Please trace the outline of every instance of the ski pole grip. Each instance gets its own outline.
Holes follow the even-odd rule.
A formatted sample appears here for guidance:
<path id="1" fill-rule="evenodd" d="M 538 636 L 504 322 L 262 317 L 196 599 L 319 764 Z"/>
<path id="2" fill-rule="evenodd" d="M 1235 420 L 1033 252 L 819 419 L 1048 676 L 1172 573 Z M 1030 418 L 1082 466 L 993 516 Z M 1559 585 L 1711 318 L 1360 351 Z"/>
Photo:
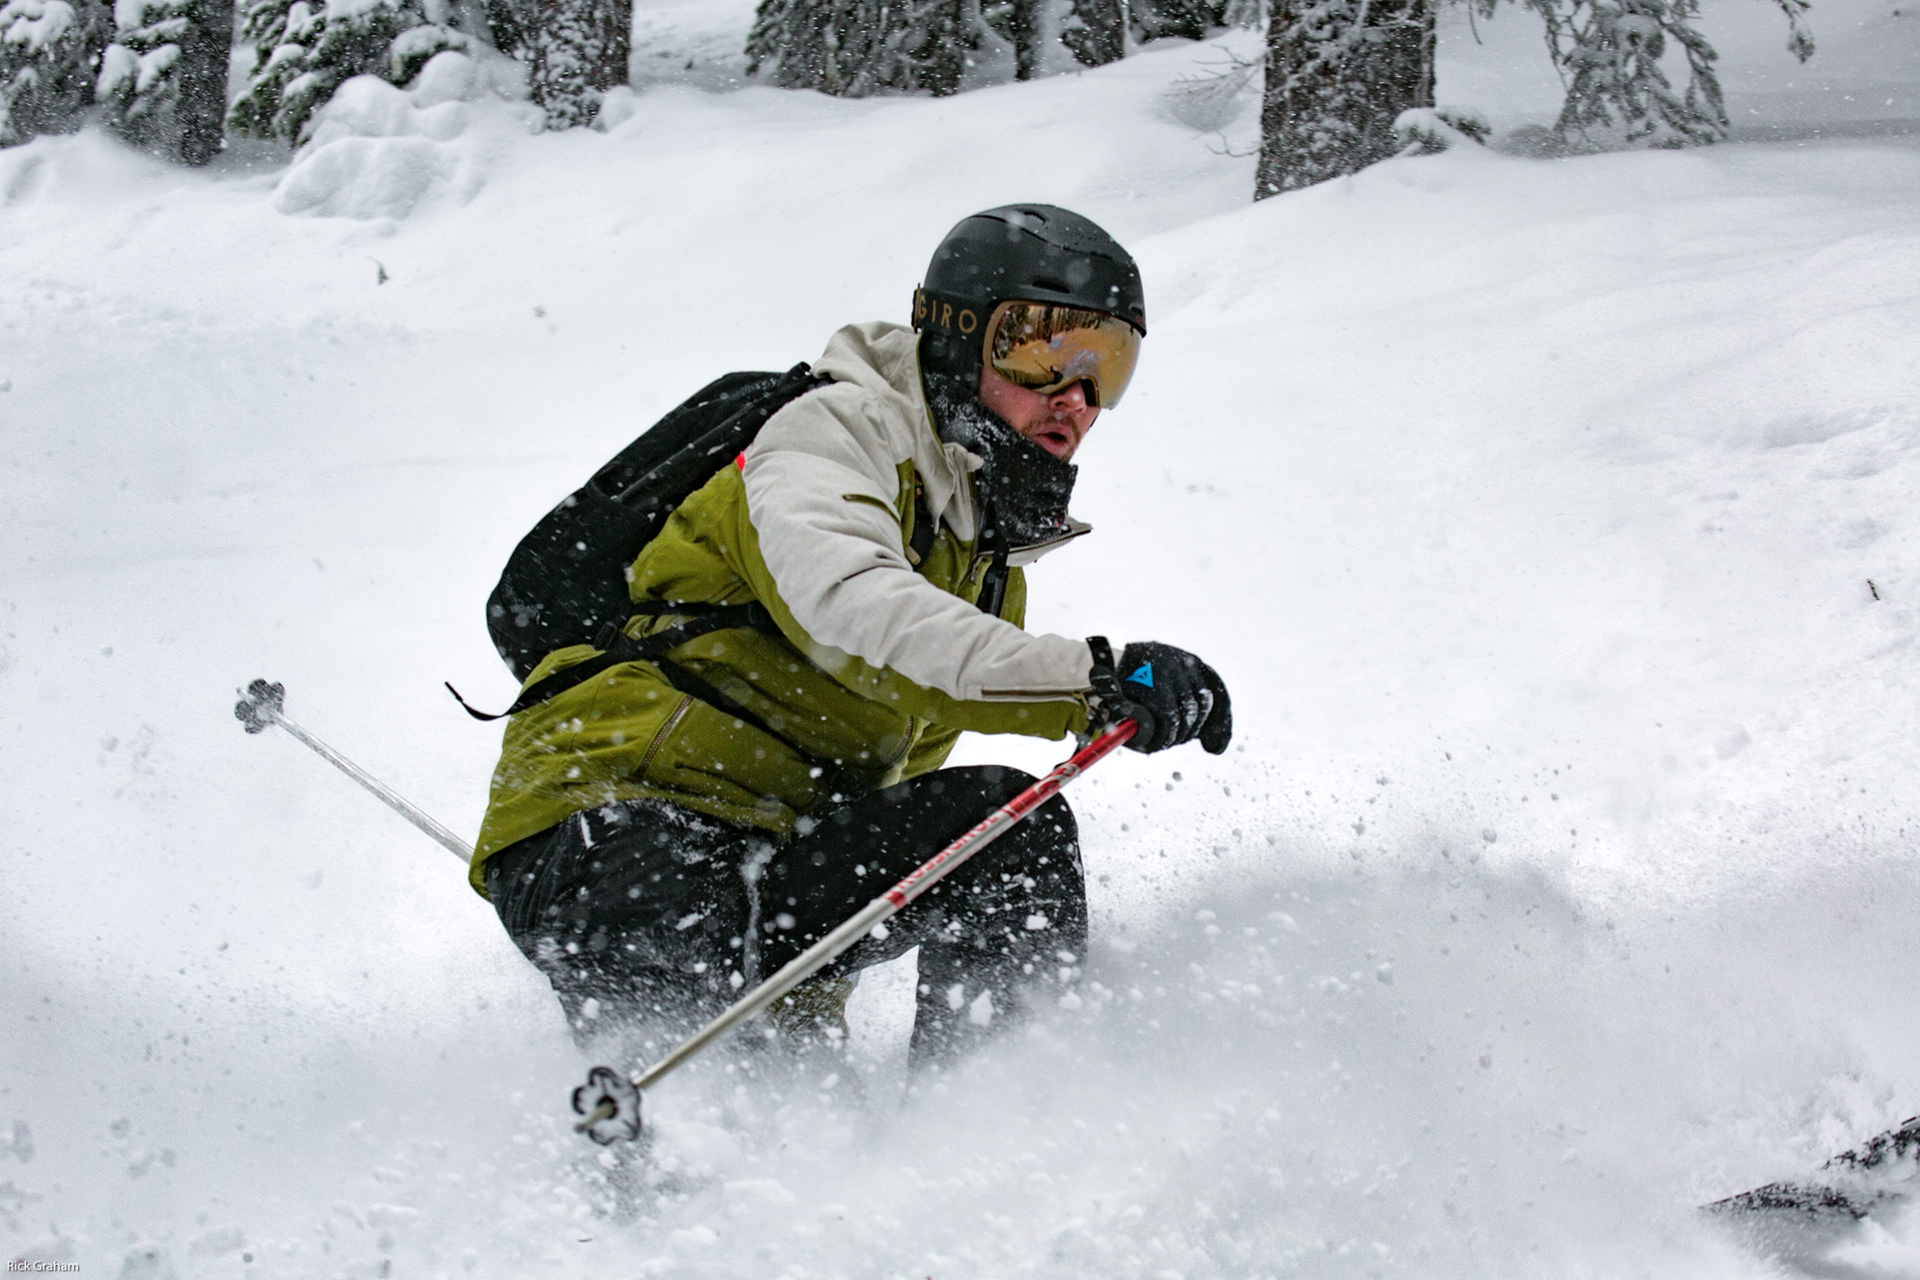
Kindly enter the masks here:
<path id="1" fill-rule="evenodd" d="M 241 721 L 248 734 L 259 734 L 280 721 L 284 705 L 285 693 L 284 684 L 255 678 L 248 686 L 234 708 L 235 718 Z"/>

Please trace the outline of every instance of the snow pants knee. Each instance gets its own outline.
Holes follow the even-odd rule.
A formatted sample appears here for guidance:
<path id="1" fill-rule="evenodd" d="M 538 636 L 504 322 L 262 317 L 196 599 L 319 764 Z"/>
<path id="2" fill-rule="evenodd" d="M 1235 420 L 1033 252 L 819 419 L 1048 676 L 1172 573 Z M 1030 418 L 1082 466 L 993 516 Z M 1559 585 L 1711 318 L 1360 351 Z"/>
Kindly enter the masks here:
<path id="1" fill-rule="evenodd" d="M 976 766 L 936 771 L 802 819 L 793 835 L 780 839 L 657 801 L 632 801 L 589 810 L 494 855 L 487 864 L 488 891 L 511 938 L 550 980 L 578 1036 L 607 1020 L 654 1019 L 690 1028 L 778 969 L 1034 780 L 1016 769 Z M 917 1064 L 955 1052 L 1015 1016 L 1035 991 L 1069 981 L 1083 960 L 1088 923 L 1076 821 L 1059 796 L 965 863 L 889 922 L 885 936 L 863 938 L 824 973 L 847 974 L 921 948 L 912 1057 Z"/>

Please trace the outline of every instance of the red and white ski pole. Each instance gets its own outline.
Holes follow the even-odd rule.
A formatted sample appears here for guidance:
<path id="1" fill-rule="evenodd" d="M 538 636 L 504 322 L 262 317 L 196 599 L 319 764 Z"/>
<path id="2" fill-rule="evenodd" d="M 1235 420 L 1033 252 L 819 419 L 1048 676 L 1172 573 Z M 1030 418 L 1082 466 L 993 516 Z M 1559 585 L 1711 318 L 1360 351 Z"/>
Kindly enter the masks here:
<path id="1" fill-rule="evenodd" d="M 979 851 L 1011 829 L 1096 762 L 1127 742 L 1137 730 L 1130 718 L 1109 726 L 1042 778 L 1003 805 L 771 976 L 651 1067 L 626 1077 L 603 1065 L 591 1069 L 587 1084 L 573 1091 L 573 1110 L 583 1118 L 574 1128 L 603 1146 L 619 1139 L 635 1139 L 641 1131 L 640 1094 L 737 1025 L 760 1012 L 821 970 Z"/>

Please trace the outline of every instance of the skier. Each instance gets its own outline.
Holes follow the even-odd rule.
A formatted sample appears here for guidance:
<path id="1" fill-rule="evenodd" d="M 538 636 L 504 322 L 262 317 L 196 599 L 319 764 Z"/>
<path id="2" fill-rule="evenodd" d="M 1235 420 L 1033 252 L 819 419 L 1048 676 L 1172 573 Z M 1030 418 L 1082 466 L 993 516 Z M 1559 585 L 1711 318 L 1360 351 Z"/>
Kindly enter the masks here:
<path id="1" fill-rule="evenodd" d="M 862 323 L 836 332 L 813 371 L 833 380 L 776 411 L 743 454 L 682 503 L 630 567 L 631 637 L 686 621 L 666 608 L 760 603 L 773 625 L 705 633 L 658 660 L 620 664 L 511 718 L 471 871 L 516 944 L 550 980 L 579 1039 L 644 1018 L 703 1019 L 783 964 L 1033 780 L 1013 768 L 940 768 L 962 730 L 1059 738 L 1131 716 L 1141 727 L 1129 746 L 1152 753 L 1196 738 L 1219 754 L 1232 736 L 1226 685 L 1198 657 L 1163 644 L 1131 643 L 1116 664 L 1107 643 L 1026 632 L 1023 564 L 1088 531 L 1066 513 L 1077 470 L 1071 462 L 1102 410 L 1120 402 L 1146 329 L 1140 274 L 1129 254 L 1087 218 L 1047 205 L 1017 205 L 969 216 L 940 243 L 914 301 L 914 326 Z M 843 1031 L 840 1012 L 856 971 L 921 947 L 912 1061 L 939 1061 L 1017 1014 L 1030 988 L 1071 982 L 1086 952 L 1087 908 L 1075 818 L 1058 796 L 775 1009 L 776 1023 L 795 1036 Z M 548 656 L 526 684 L 596 654 L 579 645 Z"/>

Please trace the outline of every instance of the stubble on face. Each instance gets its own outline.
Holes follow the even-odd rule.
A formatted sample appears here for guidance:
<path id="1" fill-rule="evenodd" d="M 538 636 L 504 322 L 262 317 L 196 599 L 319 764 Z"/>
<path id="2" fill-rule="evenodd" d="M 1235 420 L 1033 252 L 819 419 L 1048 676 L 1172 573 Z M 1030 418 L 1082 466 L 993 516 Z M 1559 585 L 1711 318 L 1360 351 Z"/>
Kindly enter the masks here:
<path id="1" fill-rule="evenodd" d="M 1101 411 L 1088 402 L 1085 383 L 1077 383 L 1049 395 L 1011 382 L 987 367 L 982 367 L 978 391 L 981 402 L 1025 438 L 1061 462 L 1070 461 Z"/>

